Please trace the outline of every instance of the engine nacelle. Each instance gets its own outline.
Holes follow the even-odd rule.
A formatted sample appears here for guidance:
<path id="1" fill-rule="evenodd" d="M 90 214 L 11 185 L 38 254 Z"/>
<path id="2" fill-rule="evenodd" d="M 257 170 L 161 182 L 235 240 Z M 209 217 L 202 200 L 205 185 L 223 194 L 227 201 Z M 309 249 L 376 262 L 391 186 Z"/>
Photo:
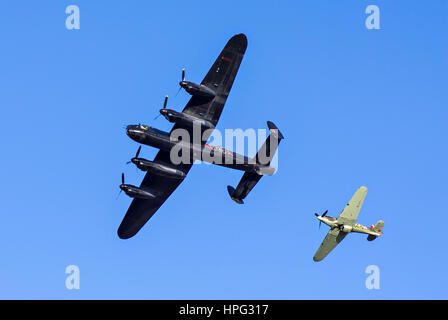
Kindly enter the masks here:
<path id="1" fill-rule="evenodd" d="M 211 89 L 206 86 L 197 84 L 193 82 L 187 81 L 180 81 L 180 86 L 185 89 L 186 92 L 193 96 L 198 96 L 207 99 L 213 99 L 216 95 L 216 93 Z"/>
<path id="2" fill-rule="evenodd" d="M 348 233 L 352 232 L 353 228 L 353 227 L 348 225 L 344 225 L 340 227 L 340 230 L 343 232 Z"/>
<path id="3" fill-rule="evenodd" d="M 164 165 L 140 158 L 137 158 L 132 161 L 140 170 L 150 172 L 157 175 L 166 177 L 171 178 L 180 179 L 184 179 L 186 175 L 183 171 Z"/>
<path id="4" fill-rule="evenodd" d="M 160 112 L 169 122 L 181 124 L 188 127 L 192 127 L 195 125 L 199 126 L 199 124 L 204 130 L 209 129 L 213 129 L 214 125 L 208 121 L 190 116 L 184 113 L 178 112 L 174 110 L 170 109 L 161 109 Z"/>
<path id="5" fill-rule="evenodd" d="M 120 184 L 120 189 L 126 193 L 129 197 L 133 198 L 148 199 L 152 199 L 156 197 L 155 195 L 150 192 L 137 187 L 132 185 L 122 184 L 121 186 Z"/>

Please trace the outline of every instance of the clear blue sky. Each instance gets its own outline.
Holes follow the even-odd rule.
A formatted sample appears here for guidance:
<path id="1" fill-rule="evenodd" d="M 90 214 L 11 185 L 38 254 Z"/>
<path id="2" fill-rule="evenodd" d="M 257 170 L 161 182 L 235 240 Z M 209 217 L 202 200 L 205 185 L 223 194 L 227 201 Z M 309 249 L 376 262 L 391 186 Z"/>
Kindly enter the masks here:
<path id="1" fill-rule="evenodd" d="M 0 298 L 89 299 L 95 298 L 180 299 L 315 299 L 381 299 L 448 298 L 446 234 L 448 163 L 446 122 L 448 114 L 446 78 L 448 69 L 447 1 L 261 1 L 253 2 L 229 1 L 74 1 L 13 1 L 0 5 L 0 49 L 1 166 Z M 135 238 L 121 241 L 115 233 L 131 200 L 123 195 L 117 200 L 121 172 L 125 171 L 128 183 L 139 184 L 144 174 L 125 164 L 139 146 L 126 136 L 122 126 L 141 122 L 167 131 L 172 126 L 161 117 L 154 121 L 166 93 L 171 96 L 170 105 L 181 111 L 189 96 L 184 92 L 175 97 L 182 67 L 186 67 L 188 79 L 199 83 L 228 39 L 240 31 L 248 36 L 248 49 L 217 128 L 265 128 L 266 119 L 276 122 L 286 138 L 280 146 L 278 174 L 263 178 L 241 207 L 229 199 L 225 186 L 237 184 L 242 173 L 218 167 L 201 165 L 192 168 L 186 180 Z M 369 191 L 358 221 L 367 225 L 385 219 L 384 237 L 368 243 L 362 235 L 350 235 L 323 262 L 315 263 L 312 258 L 328 229 L 324 225 L 319 231 L 313 212 L 327 209 L 336 217 L 358 187 L 365 184 Z M 65 6 L 76 3 L 81 11 L 81 30 L 70 31 L 65 28 Z M 377 4 L 381 11 L 381 30 L 366 30 L 364 9 L 370 4 Z M 81 290 L 65 289 L 65 267 L 72 264 L 81 267 Z M 366 290 L 367 265 L 379 266 L 381 290 Z M 143 146 L 142 156 L 152 159 L 157 151 Z"/>

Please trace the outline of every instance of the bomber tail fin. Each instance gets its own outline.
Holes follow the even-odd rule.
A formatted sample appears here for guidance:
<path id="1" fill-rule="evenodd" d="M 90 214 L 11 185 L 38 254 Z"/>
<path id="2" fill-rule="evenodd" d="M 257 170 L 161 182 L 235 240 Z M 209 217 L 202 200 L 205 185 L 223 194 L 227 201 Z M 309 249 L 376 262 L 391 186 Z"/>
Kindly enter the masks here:
<path id="1" fill-rule="evenodd" d="M 231 186 L 227 186 L 227 189 L 230 196 L 234 201 L 240 204 L 244 203 L 243 199 L 245 198 L 261 178 L 264 174 L 272 175 L 275 169 L 270 166 L 271 161 L 274 156 L 280 142 L 284 137 L 274 123 L 268 121 L 267 124 L 270 131 L 270 134 L 255 156 L 255 160 L 258 168 L 257 173 L 253 172 L 245 172 L 236 189 Z"/>
<path id="2" fill-rule="evenodd" d="M 284 137 L 275 124 L 271 121 L 267 121 L 267 125 L 270 131 L 270 134 L 255 156 L 256 163 L 262 165 L 269 166 L 271 161 L 274 156 L 280 142 Z"/>

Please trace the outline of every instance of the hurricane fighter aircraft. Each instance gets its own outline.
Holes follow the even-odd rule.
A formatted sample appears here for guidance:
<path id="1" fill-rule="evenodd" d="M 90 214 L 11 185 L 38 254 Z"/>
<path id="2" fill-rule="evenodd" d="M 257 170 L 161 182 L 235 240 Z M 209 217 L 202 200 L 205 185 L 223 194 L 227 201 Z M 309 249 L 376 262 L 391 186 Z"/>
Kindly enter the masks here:
<path id="1" fill-rule="evenodd" d="M 383 235 L 382 230 L 384 226 L 384 221 L 379 221 L 373 226 L 369 227 L 371 228 L 355 223 L 367 193 L 367 187 L 360 187 L 342 212 L 338 218 L 327 216 L 328 210 L 319 216 L 316 212 L 315 215 L 319 221 L 319 227 L 322 222 L 331 228 L 318 250 L 313 258 L 314 261 L 321 261 L 344 239 L 347 234 L 354 232 L 367 234 L 367 240 L 371 241 Z"/>
<path id="2" fill-rule="evenodd" d="M 263 175 L 272 175 L 275 170 L 270 163 L 283 136 L 273 122 L 267 121 L 271 133 L 254 158 L 249 158 L 232 152 L 223 148 L 212 146 L 206 143 L 219 119 L 247 47 L 247 38 L 243 33 L 234 36 L 229 40 L 200 84 L 184 80 L 186 71 L 182 70 L 182 79 L 179 85 L 192 96 L 181 113 L 167 107 L 167 96 L 160 112 L 168 122 L 175 123 L 170 133 L 161 131 L 152 127 L 143 125 L 128 125 L 125 133 L 132 139 L 139 143 L 160 149 L 153 161 L 147 160 L 139 157 L 141 145 L 135 157 L 130 161 L 140 169 L 147 172 L 139 187 L 125 183 L 124 174 L 122 174 L 122 182 L 120 189 L 133 199 L 121 224 L 118 229 L 118 236 L 123 239 L 133 237 L 154 214 L 185 178 L 195 160 L 209 161 L 200 156 L 205 151 L 214 156 L 212 163 L 245 172 L 236 189 L 230 186 L 227 187 L 231 199 L 240 204 Z M 193 135 L 198 126 L 201 136 L 199 144 L 172 138 L 172 133 L 178 129 L 182 129 Z M 183 144 L 182 152 L 186 149 L 190 157 L 188 162 L 173 163 L 171 156 L 172 149 L 179 144 Z M 218 158 L 223 161 L 214 161 Z"/>

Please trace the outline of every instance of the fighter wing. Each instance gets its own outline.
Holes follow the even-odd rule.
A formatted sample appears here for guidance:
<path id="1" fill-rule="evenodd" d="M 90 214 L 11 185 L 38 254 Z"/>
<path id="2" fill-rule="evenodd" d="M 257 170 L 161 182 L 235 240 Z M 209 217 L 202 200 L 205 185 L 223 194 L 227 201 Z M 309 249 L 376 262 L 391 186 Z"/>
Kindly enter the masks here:
<path id="1" fill-rule="evenodd" d="M 237 34 L 230 39 L 201 83 L 214 91 L 216 95 L 211 101 L 197 96 L 193 96 L 184 108 L 183 113 L 189 114 L 198 118 L 206 120 L 216 126 L 237 73 L 247 47 L 247 37 L 243 34 Z M 173 130 L 180 127 L 176 124 L 173 128 Z"/>
<path id="2" fill-rule="evenodd" d="M 340 223 L 347 224 L 352 226 L 355 222 L 361 209 L 363 203 L 367 193 L 367 188 L 365 187 L 360 187 L 353 196 L 350 201 L 344 209 L 337 219 L 339 224 Z"/>
<path id="3" fill-rule="evenodd" d="M 134 198 L 118 230 L 118 236 L 123 239 L 129 238 L 135 235 L 154 214 L 178 186 L 184 180 L 182 179 L 171 178 L 153 174 L 147 172 L 140 186 L 140 188 L 147 190 L 156 195 L 156 198 L 152 199 L 146 199 Z M 185 164 L 173 165 L 170 160 L 170 156 L 169 152 L 163 151 L 159 151 L 154 160 L 155 163 L 160 163 L 183 171 L 186 175 L 191 168 L 192 164 Z"/>
<path id="4" fill-rule="evenodd" d="M 313 258 L 314 261 L 320 261 L 324 259 L 336 246 L 338 244 L 344 239 L 347 234 L 348 233 L 342 232 L 336 228 L 334 228 L 329 231 L 319 248 Z"/>

